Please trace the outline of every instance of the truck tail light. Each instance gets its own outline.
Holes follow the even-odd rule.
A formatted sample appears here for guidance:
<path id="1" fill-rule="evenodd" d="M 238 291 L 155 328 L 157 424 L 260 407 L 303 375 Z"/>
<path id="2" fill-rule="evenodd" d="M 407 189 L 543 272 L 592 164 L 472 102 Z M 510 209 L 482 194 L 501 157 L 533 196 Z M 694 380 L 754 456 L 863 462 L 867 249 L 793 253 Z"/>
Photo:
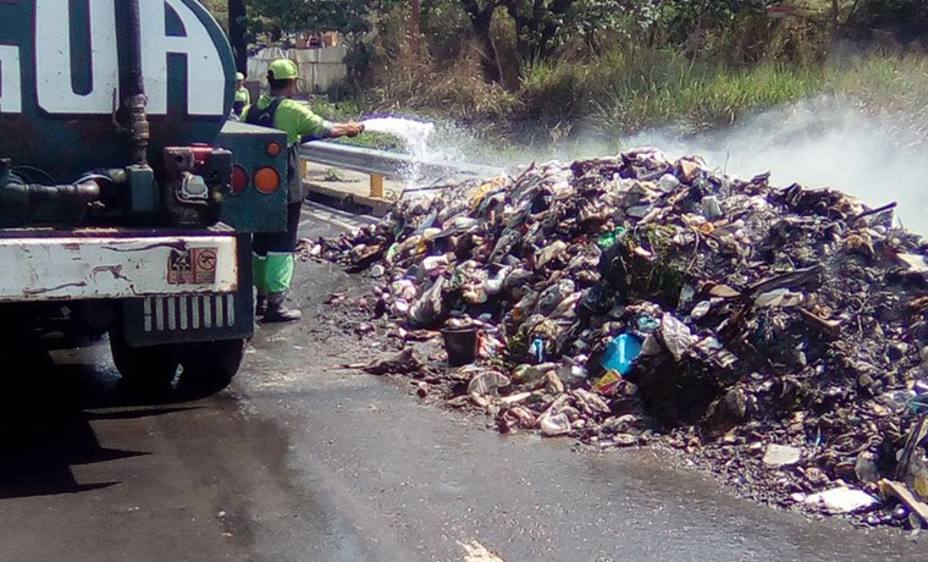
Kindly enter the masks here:
<path id="1" fill-rule="evenodd" d="M 233 166 L 231 186 L 233 193 L 242 193 L 248 186 L 249 180 L 247 172 L 240 166 Z"/>
<path id="2" fill-rule="evenodd" d="M 266 194 L 270 194 L 276 191 L 280 186 L 280 177 L 276 169 L 269 167 L 262 167 L 255 171 L 254 176 L 254 187 L 260 192 Z"/>

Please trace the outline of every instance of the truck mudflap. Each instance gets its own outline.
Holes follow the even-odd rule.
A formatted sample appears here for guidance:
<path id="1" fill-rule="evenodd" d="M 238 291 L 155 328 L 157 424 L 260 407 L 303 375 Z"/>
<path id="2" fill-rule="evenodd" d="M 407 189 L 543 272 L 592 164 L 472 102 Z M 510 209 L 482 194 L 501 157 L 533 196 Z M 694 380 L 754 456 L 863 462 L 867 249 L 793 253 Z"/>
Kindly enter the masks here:
<path id="1" fill-rule="evenodd" d="M 252 290 L 251 241 L 249 235 L 238 235 L 236 248 L 238 280 L 237 288 L 234 292 L 207 294 L 165 294 L 123 300 L 122 305 L 122 328 L 126 341 L 132 346 L 143 346 L 176 343 L 213 341 L 250 338 L 254 332 L 254 299 Z"/>
<path id="2" fill-rule="evenodd" d="M 0 263 L 12 264 L 0 278 L 0 302 L 26 302 L 65 301 L 193 294 L 233 293 L 239 288 L 238 241 L 234 233 L 207 232 L 186 235 L 139 235 L 121 236 L 73 232 L 68 236 L 0 236 Z"/>

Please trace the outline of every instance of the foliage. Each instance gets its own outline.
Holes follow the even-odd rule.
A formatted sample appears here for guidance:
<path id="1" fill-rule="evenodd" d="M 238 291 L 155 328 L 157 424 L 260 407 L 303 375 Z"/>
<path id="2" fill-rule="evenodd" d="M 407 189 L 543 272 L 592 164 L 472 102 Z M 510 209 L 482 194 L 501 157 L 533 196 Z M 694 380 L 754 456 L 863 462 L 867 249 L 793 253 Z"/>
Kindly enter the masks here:
<path id="1" fill-rule="evenodd" d="M 556 46 L 556 39 L 560 30 L 568 21 L 570 16 L 578 14 L 577 7 L 583 0 L 502 0 L 503 5 L 515 25 L 517 36 L 517 50 L 523 63 L 530 63 L 537 60 L 543 60 L 552 55 Z"/>
<path id="2" fill-rule="evenodd" d="M 368 24 L 370 11 L 384 9 L 388 4 L 371 0 L 247 0 L 249 17 L 248 26 L 252 33 L 269 32 L 281 33 L 337 31 L 345 34 L 362 33 L 369 30 Z"/>
<path id="3" fill-rule="evenodd" d="M 507 119 L 512 113 L 517 103 L 516 96 L 499 85 L 485 81 L 477 57 L 471 54 L 453 62 L 418 62 L 407 59 L 387 61 L 376 69 L 377 77 L 374 81 L 376 85 L 368 90 L 374 108 L 381 110 L 400 110 L 435 111 L 444 116 L 465 124 Z"/>
<path id="4" fill-rule="evenodd" d="M 862 0 L 859 4 L 857 9 L 852 15 L 852 24 L 891 31 L 904 41 L 921 40 L 928 40 L 928 3 L 923 0 Z"/>

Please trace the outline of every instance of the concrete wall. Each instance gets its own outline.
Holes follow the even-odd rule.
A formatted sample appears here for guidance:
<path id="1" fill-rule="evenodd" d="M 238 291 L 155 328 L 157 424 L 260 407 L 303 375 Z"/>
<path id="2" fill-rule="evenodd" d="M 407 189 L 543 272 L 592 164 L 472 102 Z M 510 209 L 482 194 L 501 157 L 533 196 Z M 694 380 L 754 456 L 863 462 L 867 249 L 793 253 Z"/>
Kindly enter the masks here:
<path id="1" fill-rule="evenodd" d="M 266 78 L 268 66 L 272 61 L 281 58 L 289 58 L 298 64 L 303 81 L 298 84 L 298 91 L 305 93 L 323 93 L 347 78 L 347 67 L 344 61 L 348 50 L 343 46 L 309 49 L 282 49 L 274 47 L 264 49 L 248 59 L 248 81 L 260 81 L 262 89 L 267 87 Z"/>

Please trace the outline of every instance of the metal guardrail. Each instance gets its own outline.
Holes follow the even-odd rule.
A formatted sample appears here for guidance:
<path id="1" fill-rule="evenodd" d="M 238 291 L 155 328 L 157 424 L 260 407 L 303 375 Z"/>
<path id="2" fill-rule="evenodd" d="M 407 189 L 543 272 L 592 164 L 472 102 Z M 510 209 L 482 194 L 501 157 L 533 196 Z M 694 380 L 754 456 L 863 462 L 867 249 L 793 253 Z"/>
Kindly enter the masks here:
<path id="1" fill-rule="evenodd" d="M 309 162 L 369 174 L 371 178 L 371 197 L 383 198 L 383 178 L 410 179 L 417 181 L 433 181 L 438 179 L 451 177 L 488 178 L 504 174 L 505 170 L 501 168 L 461 163 L 430 161 L 417 159 L 411 155 L 364 148 L 341 144 L 321 141 L 314 141 L 301 145 L 300 156 L 305 162 Z"/>

